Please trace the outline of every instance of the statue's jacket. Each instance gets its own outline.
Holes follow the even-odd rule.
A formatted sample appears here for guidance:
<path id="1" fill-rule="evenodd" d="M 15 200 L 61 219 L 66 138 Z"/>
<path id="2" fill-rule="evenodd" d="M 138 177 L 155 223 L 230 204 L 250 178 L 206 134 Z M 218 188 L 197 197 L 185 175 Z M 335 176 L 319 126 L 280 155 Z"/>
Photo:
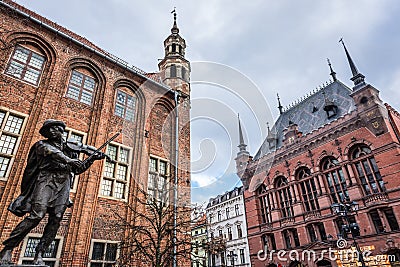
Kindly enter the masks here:
<path id="1" fill-rule="evenodd" d="M 30 150 L 27 161 L 27 165 L 24 171 L 21 184 L 21 194 L 9 205 L 8 210 L 14 214 L 21 217 L 30 212 L 33 204 L 42 205 L 46 207 L 54 207 L 60 205 L 64 205 L 68 206 L 73 205 L 69 198 L 71 183 L 73 175 L 81 173 L 86 169 L 73 169 L 68 163 L 71 159 L 75 159 L 79 156 L 76 152 L 69 149 L 64 142 L 58 144 L 49 140 L 42 140 L 35 143 Z"/>

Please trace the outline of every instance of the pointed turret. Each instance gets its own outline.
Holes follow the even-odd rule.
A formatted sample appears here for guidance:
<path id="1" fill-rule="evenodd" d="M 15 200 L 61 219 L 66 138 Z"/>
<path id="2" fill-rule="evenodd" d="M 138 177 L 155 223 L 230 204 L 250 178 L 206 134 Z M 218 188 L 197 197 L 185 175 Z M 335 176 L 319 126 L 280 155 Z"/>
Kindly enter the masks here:
<path id="1" fill-rule="evenodd" d="M 283 106 L 281 104 L 279 94 L 277 93 L 278 104 L 278 108 L 281 115 L 283 112 Z"/>
<path id="2" fill-rule="evenodd" d="M 341 42 L 344 48 L 350 67 L 353 77 L 350 79 L 352 80 L 354 84 L 353 91 L 357 90 L 366 84 L 365 83 L 364 79 L 365 77 L 363 74 L 359 73 L 348 51 L 344 43 L 343 38 L 341 38 L 339 42 Z"/>
<path id="3" fill-rule="evenodd" d="M 249 154 L 247 150 L 246 149 L 247 145 L 244 143 L 244 139 L 241 124 L 240 119 L 238 113 L 238 117 L 239 133 L 239 146 L 238 144 L 239 151 L 237 155 L 246 154 L 248 155 Z"/>
<path id="4" fill-rule="evenodd" d="M 239 116 L 239 113 L 238 116 L 239 136 L 239 143 L 238 148 L 239 146 L 239 151 L 235 159 L 236 163 L 236 168 L 238 176 L 241 178 L 242 183 L 245 188 L 248 188 L 249 183 L 248 174 L 247 176 L 246 171 L 249 161 L 253 160 L 249 153 L 246 149 L 247 145 L 245 144 L 244 139 L 243 133 Z"/>
<path id="5" fill-rule="evenodd" d="M 331 75 L 334 82 L 337 81 L 336 75 L 336 71 L 335 73 L 330 62 L 329 58 L 327 58 L 327 61 L 331 72 L 330 75 Z"/>
<path id="6" fill-rule="evenodd" d="M 165 39 L 164 44 L 165 55 L 163 59 L 158 64 L 161 74 L 163 82 L 170 87 L 175 90 L 183 92 L 186 96 L 190 94 L 190 87 L 189 83 L 190 79 L 190 63 L 185 57 L 186 42 L 179 34 L 180 31 L 178 27 L 177 20 L 177 14 L 175 9 L 172 11 L 173 15 L 173 25 L 171 29 L 171 34 Z"/>

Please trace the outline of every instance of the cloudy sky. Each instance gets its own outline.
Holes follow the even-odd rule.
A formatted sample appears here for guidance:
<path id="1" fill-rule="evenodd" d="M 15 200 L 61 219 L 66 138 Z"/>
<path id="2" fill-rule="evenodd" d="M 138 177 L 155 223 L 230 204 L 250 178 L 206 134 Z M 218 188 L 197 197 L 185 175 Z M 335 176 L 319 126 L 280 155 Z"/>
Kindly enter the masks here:
<path id="1" fill-rule="evenodd" d="M 188 45 L 186 56 L 192 63 L 192 157 L 193 183 L 192 200 L 198 202 L 205 201 L 232 188 L 240 183 L 234 174 L 233 161 L 236 154 L 238 141 L 237 128 L 237 114 L 239 112 L 250 154 L 254 155 L 265 137 L 266 122 L 272 123 L 278 114 L 276 98 L 278 92 L 285 107 L 330 79 L 326 58 L 330 59 L 339 79 L 351 87 L 351 75 L 343 49 L 338 41 L 342 36 L 360 72 L 366 76 L 366 80 L 381 91 L 381 98 L 399 110 L 400 102 L 400 2 L 396 0 L 334 0 L 328 1 L 250 0 L 246 1 L 226 0 L 205 0 L 199 1 L 177 0 L 160 1 L 114 0 L 71 0 L 67 1 L 53 0 L 16 0 L 21 4 L 88 39 L 109 52 L 148 72 L 157 71 L 158 59 L 163 57 L 163 40 L 169 35 L 172 22 L 171 10 L 175 7 L 178 13 L 178 26 Z"/>

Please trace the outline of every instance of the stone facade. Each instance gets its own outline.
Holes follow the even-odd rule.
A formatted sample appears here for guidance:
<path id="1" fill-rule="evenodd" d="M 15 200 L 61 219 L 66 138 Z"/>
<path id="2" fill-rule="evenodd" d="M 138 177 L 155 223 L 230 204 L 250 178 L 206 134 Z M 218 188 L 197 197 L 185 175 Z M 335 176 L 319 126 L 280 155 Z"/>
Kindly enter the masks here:
<path id="1" fill-rule="evenodd" d="M 251 266 L 250 261 L 246 227 L 247 227 L 243 194 L 243 187 L 239 187 L 209 200 L 206 210 L 206 214 L 208 222 L 208 240 L 212 243 L 215 241 L 213 245 L 217 248 L 219 242 L 224 245 L 224 249 L 215 249 L 210 253 L 208 261 L 210 266 Z"/>
<path id="2" fill-rule="evenodd" d="M 337 261 L 326 253 L 330 249 L 337 249 L 336 242 L 342 233 L 343 237 L 342 225 L 347 223 L 331 211 L 332 203 L 348 203 L 355 200 L 359 205 L 359 211 L 347 214 L 351 224 L 356 222 L 359 226 L 354 235 L 356 241 L 361 248 L 371 250 L 372 256 L 366 259 L 368 266 L 399 266 L 400 262 L 400 191 L 400 181 L 398 172 L 400 165 L 399 113 L 379 99 L 379 91 L 371 85 L 364 82 L 364 76 L 357 71 L 346 49 L 353 75 L 354 87 L 350 89 L 337 79 L 332 69 L 333 81 L 285 110 L 280 106 L 280 115 L 261 148 L 252 158 L 243 148 L 239 151 L 236 161 L 238 173 L 245 187 L 244 193 L 250 252 L 252 266 L 258 267 L 271 266 L 356 266 L 354 261 Z M 317 255 L 308 259 L 301 256 L 301 252 L 313 250 Z M 382 255 L 392 255 L 391 262 L 385 260 L 380 262 L 374 260 Z M 352 235 L 348 232 L 346 239 L 349 246 L 353 244 Z M 300 257 L 296 259 L 296 252 Z"/>
<path id="3" fill-rule="evenodd" d="M 109 259 L 101 258 L 93 259 L 94 251 L 99 248 L 114 253 L 115 245 L 123 233 L 111 232 L 104 229 L 104 220 L 112 220 L 111 212 L 117 212 L 128 220 L 135 220 L 125 207 L 126 203 L 137 208 L 135 198 L 140 187 L 146 191 L 151 187 L 148 183 L 150 158 L 156 159 L 158 173 L 162 161 L 166 164 L 165 176 L 171 187 L 176 180 L 178 205 L 188 205 L 190 201 L 190 128 L 189 124 L 190 74 L 190 64 L 184 57 L 184 48 L 176 55 L 172 56 L 166 52 L 159 73 L 147 73 L 110 54 L 82 37 L 11 1 L 5 0 L 0 2 L 0 99 L 1 135 L 2 142 L 0 156 L 0 241 L 5 240 L 20 219 L 7 211 L 7 206 L 20 192 L 20 183 L 29 149 L 41 137 L 38 131 L 46 119 L 51 118 L 66 121 L 68 137 L 80 138 L 83 143 L 98 147 L 115 133 L 121 131 L 119 137 L 107 147 L 107 151 L 115 154 L 116 165 L 107 165 L 105 161 L 97 162 L 86 172 L 75 178 L 71 194 L 74 206 L 67 210 L 56 239 L 54 255 L 49 255 L 47 261 L 53 266 L 90 266 L 94 263 L 105 264 Z M 20 263 L 31 260 L 29 251 L 43 229 L 43 221 L 14 252 L 13 259 Z M 165 77 L 166 66 L 177 59 L 182 62 L 186 71 L 184 77 Z M 182 45 L 183 39 L 173 31 L 168 38 L 175 38 L 174 45 Z M 180 259 L 180 266 L 190 266 L 190 261 Z M 180 62 L 174 64 L 181 69 Z"/>

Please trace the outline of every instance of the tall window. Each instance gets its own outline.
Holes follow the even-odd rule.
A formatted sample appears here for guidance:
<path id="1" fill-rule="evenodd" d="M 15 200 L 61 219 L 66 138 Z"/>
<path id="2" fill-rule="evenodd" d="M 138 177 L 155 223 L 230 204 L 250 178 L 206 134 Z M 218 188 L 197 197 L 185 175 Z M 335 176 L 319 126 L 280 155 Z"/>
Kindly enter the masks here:
<path id="1" fill-rule="evenodd" d="M 240 263 L 243 264 L 245 263 L 245 250 L 243 249 L 238 250 L 240 251 L 239 255 L 240 253 Z"/>
<path id="2" fill-rule="evenodd" d="M 96 83 L 94 78 L 76 70 L 72 70 L 70 79 L 66 95 L 67 97 L 71 98 L 91 106 L 92 102 L 93 96 Z"/>
<path id="3" fill-rule="evenodd" d="M 238 238 L 242 238 L 243 236 L 242 228 L 241 225 L 237 225 L 237 230 Z"/>
<path id="4" fill-rule="evenodd" d="M 76 142 L 83 143 L 85 142 L 83 133 L 79 133 L 71 129 L 67 128 L 64 132 L 63 134 L 64 140 L 75 140 Z M 77 181 L 77 177 L 78 179 L 79 175 L 75 175 L 72 179 L 70 185 L 71 189 L 75 188 Z M 82 160 L 82 155 L 81 158 Z"/>
<path id="5" fill-rule="evenodd" d="M 386 191 L 382 177 L 373 155 L 371 154 L 371 150 L 366 146 L 357 146 L 351 150 L 351 157 L 354 162 L 354 167 L 356 171 L 356 174 L 360 180 L 363 188 L 366 195 L 382 192 Z"/>
<path id="6" fill-rule="evenodd" d="M 24 118 L 15 114 L 8 112 L 0 110 L 0 178 L 7 178 L 12 162 L 17 150 L 17 147 L 21 138 L 22 131 L 22 127 L 24 122 Z"/>
<path id="7" fill-rule="evenodd" d="M 387 231 L 395 231 L 399 230 L 399 225 L 395 216 L 393 212 L 392 208 L 386 208 L 384 209 L 379 209 L 373 210 L 369 212 L 370 216 L 371 219 L 374 225 L 375 229 L 377 233 L 381 233 Z M 387 228 L 389 227 L 385 227 L 382 221 L 382 217 L 386 217 L 386 220 L 389 225 L 390 229 Z"/>
<path id="8" fill-rule="evenodd" d="M 391 231 L 395 231 L 399 230 L 399 225 L 395 215 L 392 209 L 393 208 L 387 208 L 383 210 L 383 212 L 386 218 L 389 225 Z"/>
<path id="9" fill-rule="evenodd" d="M 108 196 L 120 199 L 125 199 L 126 197 L 129 169 L 128 167 L 130 162 L 130 150 L 126 148 L 117 145 L 113 145 L 109 144 L 107 148 L 107 155 L 113 160 L 112 162 L 106 161 L 105 163 L 101 191 L 101 195 Z"/>
<path id="10" fill-rule="evenodd" d="M 54 267 L 59 260 L 60 256 L 59 246 L 60 244 L 60 240 L 61 239 L 57 238 L 56 239 L 52 241 L 52 242 L 43 255 L 44 263 L 50 267 Z M 33 263 L 33 259 L 35 255 L 35 250 L 38 244 L 39 244 L 40 238 L 38 237 L 28 237 L 26 243 L 25 249 L 21 257 L 22 260 L 22 264 L 31 264 Z"/>
<path id="11" fill-rule="evenodd" d="M 6 69 L 5 73 L 18 79 L 22 80 L 31 84 L 36 85 L 39 83 L 39 80 L 43 70 L 45 61 L 45 57 L 42 55 L 27 48 L 17 45 L 9 62 Z"/>
<path id="12" fill-rule="evenodd" d="M 283 231 L 283 235 L 287 249 L 291 249 L 291 248 L 300 246 L 300 243 L 298 233 L 296 229 L 294 228 L 290 229 L 287 229 Z"/>
<path id="13" fill-rule="evenodd" d="M 264 234 L 262 237 L 262 241 L 264 253 L 268 252 L 272 250 L 276 250 L 276 244 L 275 237 L 273 233 L 269 233 L 271 234 Z M 285 240 L 286 242 L 286 239 Z"/>
<path id="14" fill-rule="evenodd" d="M 230 218 L 230 209 L 228 206 L 226 209 L 226 217 L 227 219 Z"/>
<path id="15" fill-rule="evenodd" d="M 307 225 L 306 227 L 310 240 L 310 242 L 314 242 L 318 240 L 325 240 L 327 239 L 326 232 L 324 226 L 325 225 L 321 222 L 322 223 L 316 223 Z"/>
<path id="16" fill-rule="evenodd" d="M 167 161 L 158 158 L 150 157 L 149 167 L 148 190 L 148 194 L 155 199 L 164 203 L 168 203 L 169 199 L 169 185 L 168 180 L 169 174 L 168 165 Z"/>
<path id="17" fill-rule="evenodd" d="M 114 266 L 116 262 L 118 250 L 118 244 L 115 242 L 99 241 L 95 241 L 97 242 L 92 242 L 92 250 L 90 260 L 90 267 L 107 267 Z"/>
<path id="18" fill-rule="evenodd" d="M 306 228 L 311 242 L 314 242 L 318 240 L 318 239 L 316 235 L 315 229 L 314 229 L 313 225 L 307 225 Z"/>
<path id="19" fill-rule="evenodd" d="M 222 215 L 220 209 L 217 213 L 218 219 L 218 221 L 221 221 L 222 219 Z"/>
<path id="20" fill-rule="evenodd" d="M 220 255 L 221 259 L 221 265 L 224 266 L 226 262 L 225 261 L 225 254 L 223 251 Z"/>
<path id="21" fill-rule="evenodd" d="M 294 213 L 293 212 L 293 202 L 291 188 L 289 184 L 288 186 L 288 182 L 286 177 L 281 176 L 276 179 L 276 183 L 275 183 L 277 190 L 278 196 L 279 194 L 280 205 L 282 216 L 283 218 L 292 217 Z"/>
<path id="22" fill-rule="evenodd" d="M 302 168 L 298 170 L 296 175 L 298 180 L 300 181 L 300 185 L 303 202 L 306 212 L 318 210 L 319 208 L 318 197 L 318 193 L 317 188 L 315 184 L 314 177 L 311 176 L 311 171 L 307 168 Z"/>
<path id="23" fill-rule="evenodd" d="M 176 65 L 172 64 L 170 70 L 170 77 L 172 78 L 177 77 L 177 69 Z"/>
<path id="24" fill-rule="evenodd" d="M 227 229 L 228 236 L 228 240 L 232 240 L 233 238 L 232 233 L 232 229 L 233 228 L 229 227 Z"/>
<path id="25" fill-rule="evenodd" d="M 346 202 L 350 200 L 349 195 L 347 189 L 346 180 L 342 169 L 339 163 L 336 158 L 332 157 L 326 157 L 322 162 L 321 166 L 327 182 L 332 202 L 337 203 L 342 202 L 340 203 Z"/>
<path id="26" fill-rule="evenodd" d="M 272 194 L 268 193 L 264 185 L 261 185 L 258 191 L 259 196 L 260 210 L 260 214 L 262 223 L 271 223 L 272 221 L 271 213 L 272 205 Z"/>
<path id="27" fill-rule="evenodd" d="M 135 97 L 129 95 L 122 91 L 118 90 L 117 93 L 115 108 L 115 115 L 116 115 L 125 119 L 126 120 L 130 121 L 134 121 L 135 102 Z"/>
<path id="28" fill-rule="evenodd" d="M 375 228 L 376 232 L 376 233 L 380 233 L 385 232 L 385 230 L 381 219 L 379 214 L 377 210 L 374 210 L 369 213 Z"/>
<path id="29" fill-rule="evenodd" d="M 235 215 L 238 216 L 239 216 L 239 204 L 235 204 L 235 208 L 234 206 L 235 211 Z"/>

